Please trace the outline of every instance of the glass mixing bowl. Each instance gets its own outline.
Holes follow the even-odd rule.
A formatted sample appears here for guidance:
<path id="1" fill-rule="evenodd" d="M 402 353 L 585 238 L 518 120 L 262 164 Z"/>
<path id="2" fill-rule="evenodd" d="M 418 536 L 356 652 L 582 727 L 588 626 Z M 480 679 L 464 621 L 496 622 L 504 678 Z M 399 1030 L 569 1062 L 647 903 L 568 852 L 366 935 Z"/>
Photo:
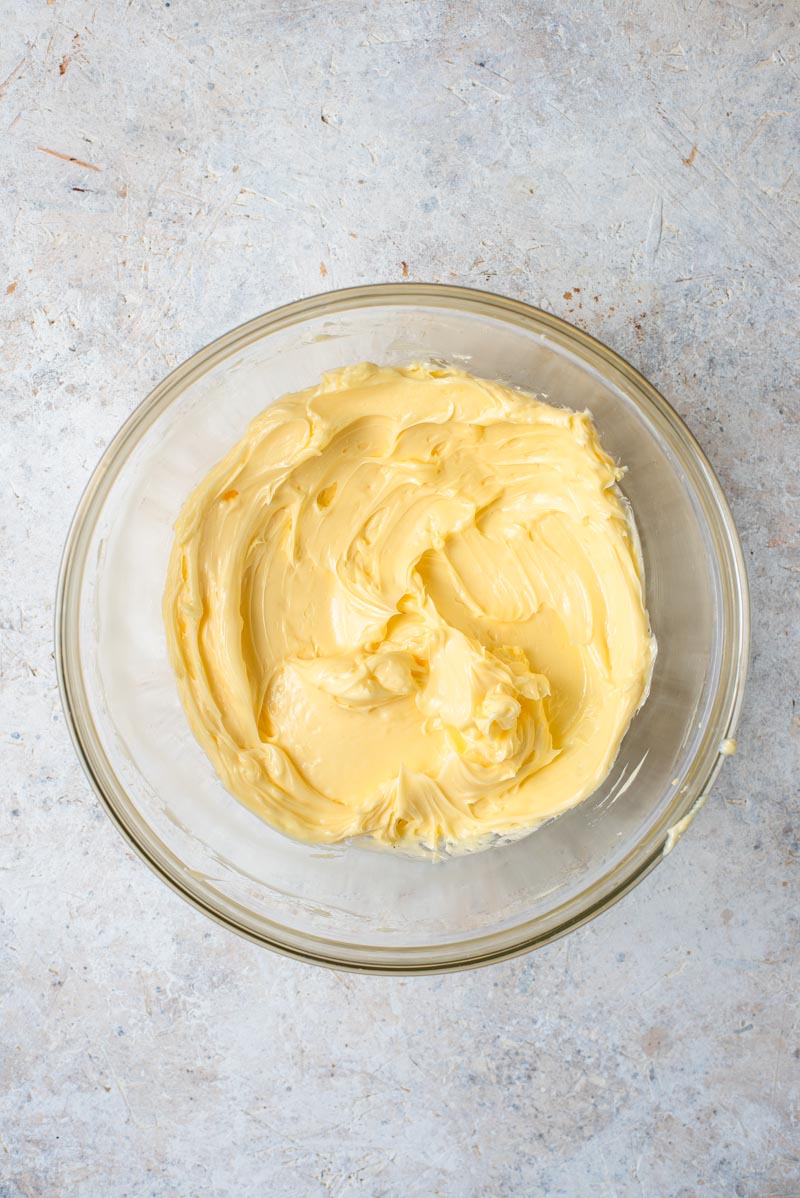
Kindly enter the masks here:
<path id="1" fill-rule="evenodd" d="M 81 499 L 65 549 L 57 599 L 57 659 L 62 700 L 77 751 L 92 784 L 117 825 L 152 869 L 186 899 L 232 930 L 279 951 L 325 965 L 379 972 L 432 972 L 480 965 L 540 946 L 585 922 L 621 897 L 658 862 L 688 824 L 720 769 L 740 708 L 748 654 L 748 601 L 743 557 L 731 514 L 712 470 L 690 433 L 661 395 L 625 361 L 591 337 L 550 314 L 496 295 L 447 286 L 406 284 L 364 287 L 320 295 L 278 309 L 226 334 L 171 373 L 134 412 L 110 444 Z M 520 841 L 432 863 L 353 844 L 333 848 L 294 843 L 260 820 L 228 794 L 188 728 L 167 656 L 160 606 L 174 521 L 189 492 L 269 402 L 316 382 L 324 370 L 362 361 L 399 364 L 432 358 L 540 395 L 556 405 L 591 410 L 606 449 L 629 468 L 622 484 L 637 519 L 645 565 L 647 605 L 659 647 L 649 698 L 632 723 L 609 777 L 590 798 Z"/>

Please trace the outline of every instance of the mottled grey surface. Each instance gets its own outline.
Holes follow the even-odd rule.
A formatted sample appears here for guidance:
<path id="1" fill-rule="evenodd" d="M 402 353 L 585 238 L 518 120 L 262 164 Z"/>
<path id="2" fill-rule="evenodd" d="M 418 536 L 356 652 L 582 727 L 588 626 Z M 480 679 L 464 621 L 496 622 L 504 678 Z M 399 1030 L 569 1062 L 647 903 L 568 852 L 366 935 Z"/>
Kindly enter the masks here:
<path id="1" fill-rule="evenodd" d="M 790 1198 L 800 1194 L 800 1034 L 797 1002 L 798 742 L 798 448 L 796 367 L 798 6 L 752 0 L 401 2 L 241 0 L 0 0 L 0 335 L 2 339 L 2 695 L 0 1196 L 29 1196 L 441 1196 L 512 1195 Z M 708 452 L 731 498 L 751 571 L 755 646 L 739 751 L 680 847 L 626 900 L 588 927 L 536 955 L 472 974 L 409 981 L 338 975 L 277 958 L 215 927 L 167 891 L 128 850 L 92 795 L 72 752 L 56 696 L 51 634 L 57 559 L 79 491 L 119 423 L 167 369 L 236 322 L 318 289 L 403 277 L 488 287 L 566 315 L 632 359 L 676 405 Z"/>

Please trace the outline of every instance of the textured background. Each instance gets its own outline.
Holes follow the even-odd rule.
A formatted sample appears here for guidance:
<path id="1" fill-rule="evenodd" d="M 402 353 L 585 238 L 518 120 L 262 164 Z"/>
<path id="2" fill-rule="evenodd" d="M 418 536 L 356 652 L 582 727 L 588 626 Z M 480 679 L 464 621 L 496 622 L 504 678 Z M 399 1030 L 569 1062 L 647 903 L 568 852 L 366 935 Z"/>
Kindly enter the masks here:
<path id="1" fill-rule="evenodd" d="M 799 7 L 765 0 L 482 0 L 311 0 L 0 0 L 0 265 L 2 558 L 0 887 L 2 892 L 0 1196 L 112 1196 L 487 1196 L 796 1198 L 800 1191 L 800 1032 L 797 1007 L 798 877 L 798 407 L 796 391 Z M 277 958 L 217 928 L 169 893 L 127 849 L 90 792 L 69 745 L 55 687 L 51 632 L 57 561 L 79 491 L 119 423 L 169 367 L 224 330 L 277 304 L 329 287 L 406 277 L 488 287 L 571 318 L 630 358 L 669 396 L 704 445 L 729 494 L 745 545 L 754 599 L 754 653 L 739 749 L 685 840 L 636 892 L 591 925 L 533 956 L 472 974 L 409 981 L 338 975 Z"/>

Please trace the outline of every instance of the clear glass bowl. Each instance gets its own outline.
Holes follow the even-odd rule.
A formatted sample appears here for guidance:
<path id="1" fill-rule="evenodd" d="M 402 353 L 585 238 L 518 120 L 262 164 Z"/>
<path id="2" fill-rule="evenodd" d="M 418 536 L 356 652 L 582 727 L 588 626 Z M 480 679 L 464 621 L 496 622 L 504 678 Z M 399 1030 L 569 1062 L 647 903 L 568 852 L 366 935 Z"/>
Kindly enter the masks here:
<path id="1" fill-rule="evenodd" d="M 446 286 L 406 284 L 365 287 L 316 296 L 274 311 L 226 334 L 175 370 L 143 402 L 113 439 L 81 499 L 63 556 L 57 604 L 57 659 L 63 704 L 79 756 L 97 793 L 122 832 L 157 874 L 210 917 L 261 944 L 319 964 L 370 971 L 412 973 L 477 966 L 540 946 L 583 923 L 616 901 L 655 865 L 685 827 L 718 773 L 740 709 L 748 654 L 748 601 L 743 557 L 731 514 L 710 465 L 677 414 L 643 377 L 605 346 L 553 315 L 496 295 Z M 606 449 L 629 468 L 622 486 L 634 508 L 645 562 L 648 607 L 659 647 L 649 698 L 632 723 L 609 778 L 587 801 L 516 843 L 433 863 L 353 845 L 327 849 L 294 842 L 275 831 L 228 795 L 188 728 L 167 656 L 160 606 L 174 521 L 189 491 L 239 437 L 254 414 L 287 392 L 313 384 L 326 369 L 366 360 L 401 365 L 416 359 L 436 359 L 544 396 L 554 404 L 592 411 Z"/>

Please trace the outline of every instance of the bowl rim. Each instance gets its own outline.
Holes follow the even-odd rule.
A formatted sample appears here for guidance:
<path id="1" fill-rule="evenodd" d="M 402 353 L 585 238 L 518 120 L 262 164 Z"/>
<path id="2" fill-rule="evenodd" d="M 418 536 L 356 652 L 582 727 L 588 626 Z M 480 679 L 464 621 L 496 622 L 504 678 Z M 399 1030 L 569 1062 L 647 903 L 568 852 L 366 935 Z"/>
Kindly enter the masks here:
<path id="1" fill-rule="evenodd" d="M 570 322 L 527 303 L 486 291 L 444 283 L 374 283 L 320 293 L 276 308 L 239 325 L 199 349 L 162 379 L 129 415 L 109 443 L 83 490 L 68 532 L 59 569 L 55 607 L 55 660 L 60 698 L 71 739 L 88 780 L 105 809 L 130 846 L 171 889 L 217 923 L 254 942 L 296 959 L 353 972 L 411 975 L 450 972 L 498 962 L 546 945 L 606 911 L 645 877 L 672 848 L 706 798 L 727 755 L 722 743 L 733 736 L 741 712 L 749 655 L 749 599 L 746 566 L 734 520 L 718 478 L 692 433 L 661 393 L 623 357 Z M 626 393 L 656 426 L 686 471 L 714 541 L 722 583 L 723 655 L 720 673 L 701 741 L 687 768 L 687 779 L 661 817 L 622 862 L 561 907 L 505 930 L 437 945 L 387 948 L 324 939 L 262 919 L 269 933 L 248 924 L 246 909 L 225 898 L 226 910 L 214 902 L 214 890 L 175 866 L 138 833 L 118 796 L 128 796 L 103 749 L 90 718 L 78 651 L 80 600 L 89 543 L 106 498 L 124 463 L 148 428 L 193 381 L 246 345 L 313 316 L 340 314 L 354 308 L 424 305 L 471 311 L 542 332 L 608 377 L 624 382 Z"/>

